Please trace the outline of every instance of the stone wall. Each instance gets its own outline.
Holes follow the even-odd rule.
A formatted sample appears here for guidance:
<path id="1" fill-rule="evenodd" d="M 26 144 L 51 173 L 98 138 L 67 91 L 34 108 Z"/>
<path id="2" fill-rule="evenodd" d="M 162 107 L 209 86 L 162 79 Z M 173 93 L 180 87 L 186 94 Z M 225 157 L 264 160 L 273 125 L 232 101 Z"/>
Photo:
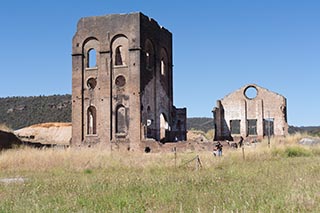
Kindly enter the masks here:
<path id="1" fill-rule="evenodd" d="M 233 140 L 234 137 L 252 137 L 277 136 L 284 136 L 288 134 L 287 113 L 286 111 L 287 105 L 285 97 L 254 84 L 249 84 L 226 96 L 222 99 L 217 101 L 217 106 L 213 110 L 214 114 L 215 132 L 215 140 Z"/>

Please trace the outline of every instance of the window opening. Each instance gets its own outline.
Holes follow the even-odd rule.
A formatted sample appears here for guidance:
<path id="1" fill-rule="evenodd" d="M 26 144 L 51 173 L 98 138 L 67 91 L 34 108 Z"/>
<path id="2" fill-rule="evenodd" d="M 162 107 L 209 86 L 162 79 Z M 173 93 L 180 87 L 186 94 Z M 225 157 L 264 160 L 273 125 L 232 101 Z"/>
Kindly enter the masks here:
<path id="1" fill-rule="evenodd" d="M 126 110 L 124 106 L 119 106 L 117 110 L 116 119 L 116 132 L 119 133 L 126 133 L 127 130 L 126 125 Z"/>
<path id="2" fill-rule="evenodd" d="M 90 90 L 92 90 L 96 87 L 97 83 L 96 79 L 94 78 L 89 78 L 87 82 L 87 85 Z"/>
<path id="3" fill-rule="evenodd" d="M 115 51 L 115 65 L 120 66 L 118 65 L 123 65 L 122 49 L 122 46 L 121 45 L 117 47 Z"/>
<path id="4" fill-rule="evenodd" d="M 267 118 L 265 119 L 264 120 L 264 135 L 266 136 L 270 136 L 274 135 L 274 118 Z"/>
<path id="5" fill-rule="evenodd" d="M 126 82 L 126 80 L 124 76 L 121 75 L 117 77 L 115 81 L 116 86 L 122 87 L 125 86 Z"/>
<path id="6" fill-rule="evenodd" d="M 151 152 L 151 148 L 149 147 L 145 147 L 145 153 L 150 153 Z"/>
<path id="7" fill-rule="evenodd" d="M 257 135 L 257 120 L 255 119 L 249 119 L 248 121 L 247 119 L 248 125 L 248 135 Z"/>
<path id="8" fill-rule="evenodd" d="M 87 117 L 87 134 L 90 135 L 96 134 L 96 111 L 95 107 L 91 106 L 88 108 Z"/>
<path id="9" fill-rule="evenodd" d="M 246 98 L 251 99 L 257 98 L 256 97 L 258 93 L 257 89 L 255 88 L 257 87 L 251 86 L 250 86 L 246 88 L 244 92 L 244 93 L 246 97 Z"/>
<path id="10" fill-rule="evenodd" d="M 160 141 L 165 141 L 166 139 L 166 132 L 169 128 L 169 127 L 168 123 L 164 114 L 162 113 L 160 116 Z"/>
<path id="11" fill-rule="evenodd" d="M 149 52 L 146 52 L 146 67 L 149 68 L 150 68 L 150 56 Z"/>
<path id="12" fill-rule="evenodd" d="M 154 49 L 152 44 L 150 40 L 146 40 L 145 47 L 146 51 L 145 53 L 146 59 L 145 57 L 146 63 L 146 68 L 150 70 L 153 69 L 154 65 Z"/>
<path id="13" fill-rule="evenodd" d="M 240 120 L 230 120 L 230 128 L 231 134 L 240 134 Z"/>
<path id="14" fill-rule="evenodd" d="M 166 65 L 164 59 L 161 59 L 161 75 L 165 75 Z"/>
<path id="15" fill-rule="evenodd" d="M 96 50 L 94 49 L 90 49 L 88 52 L 88 62 L 87 66 L 88 68 L 92 68 L 97 67 L 96 58 Z"/>

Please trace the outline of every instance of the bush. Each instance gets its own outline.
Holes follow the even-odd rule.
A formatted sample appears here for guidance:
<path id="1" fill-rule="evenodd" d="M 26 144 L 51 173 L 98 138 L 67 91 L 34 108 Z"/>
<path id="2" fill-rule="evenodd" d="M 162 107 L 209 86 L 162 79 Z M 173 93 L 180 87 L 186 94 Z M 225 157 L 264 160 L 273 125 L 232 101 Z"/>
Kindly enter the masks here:
<path id="1" fill-rule="evenodd" d="M 301 147 L 287 147 L 285 150 L 285 156 L 288 157 L 306 157 L 311 156 L 312 153 L 308 150 Z"/>
<path id="2" fill-rule="evenodd" d="M 313 152 L 302 147 L 295 146 L 292 146 L 288 147 L 284 148 L 286 149 L 277 148 L 272 150 L 272 156 L 277 157 L 305 157 L 312 156 Z"/>

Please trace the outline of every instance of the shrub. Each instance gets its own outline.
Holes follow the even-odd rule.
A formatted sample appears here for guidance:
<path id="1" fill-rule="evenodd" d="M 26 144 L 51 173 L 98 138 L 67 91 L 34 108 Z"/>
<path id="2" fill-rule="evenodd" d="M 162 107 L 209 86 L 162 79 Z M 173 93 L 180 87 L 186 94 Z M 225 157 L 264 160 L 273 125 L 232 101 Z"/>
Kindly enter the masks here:
<path id="1" fill-rule="evenodd" d="M 287 147 L 284 152 L 286 157 L 306 157 L 311 156 L 312 153 L 308 150 L 304 148 L 295 146 L 296 147 Z"/>
<path id="2" fill-rule="evenodd" d="M 92 174 L 93 171 L 90 169 L 85 169 L 84 172 L 86 174 Z"/>
<path id="3" fill-rule="evenodd" d="M 313 155 L 313 151 L 308 150 L 302 147 L 296 146 L 288 146 L 290 147 L 282 148 L 276 148 L 272 150 L 272 156 L 277 157 L 306 157 L 311 156 Z"/>

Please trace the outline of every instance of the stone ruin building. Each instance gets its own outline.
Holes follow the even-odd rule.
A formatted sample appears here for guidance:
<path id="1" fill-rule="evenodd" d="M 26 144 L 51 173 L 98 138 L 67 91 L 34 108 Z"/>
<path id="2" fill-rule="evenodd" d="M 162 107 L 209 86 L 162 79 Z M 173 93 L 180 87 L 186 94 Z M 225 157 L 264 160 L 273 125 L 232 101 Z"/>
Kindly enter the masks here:
<path id="1" fill-rule="evenodd" d="M 130 150 L 139 148 L 144 141 L 163 141 L 186 140 L 186 108 L 175 108 L 173 104 L 172 35 L 168 30 L 158 25 L 156 21 L 140 13 L 131 13 L 129 14 L 118 14 L 83 18 L 78 22 L 77 31 L 73 38 L 72 49 L 72 145 L 90 145 L 100 143 L 112 146 L 123 146 Z"/>
<path id="2" fill-rule="evenodd" d="M 245 86 L 226 96 L 222 99 L 217 101 L 217 105 L 213 110 L 214 115 L 215 135 L 214 140 L 233 140 L 241 136 L 244 138 L 248 137 L 259 138 L 266 136 L 284 136 L 288 134 L 287 113 L 287 105 L 285 97 L 254 84 L 245 85 Z"/>

